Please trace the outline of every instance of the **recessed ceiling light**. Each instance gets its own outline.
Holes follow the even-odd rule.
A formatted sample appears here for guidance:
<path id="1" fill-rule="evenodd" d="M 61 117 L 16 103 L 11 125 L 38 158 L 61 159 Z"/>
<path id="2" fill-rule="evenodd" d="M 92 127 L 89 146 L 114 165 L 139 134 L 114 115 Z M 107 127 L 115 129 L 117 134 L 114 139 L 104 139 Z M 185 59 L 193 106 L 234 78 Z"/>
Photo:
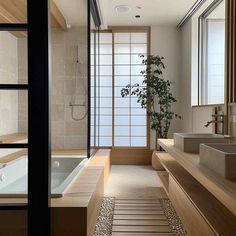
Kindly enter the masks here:
<path id="1" fill-rule="evenodd" d="M 116 12 L 121 13 L 126 13 L 130 11 L 130 7 L 126 5 L 120 5 L 115 7 Z"/>
<path id="2" fill-rule="evenodd" d="M 142 9 L 142 7 L 140 6 L 135 7 L 138 9 Z"/>
<path id="3" fill-rule="evenodd" d="M 137 18 L 138 18 L 142 17 L 139 15 L 134 16 Z"/>

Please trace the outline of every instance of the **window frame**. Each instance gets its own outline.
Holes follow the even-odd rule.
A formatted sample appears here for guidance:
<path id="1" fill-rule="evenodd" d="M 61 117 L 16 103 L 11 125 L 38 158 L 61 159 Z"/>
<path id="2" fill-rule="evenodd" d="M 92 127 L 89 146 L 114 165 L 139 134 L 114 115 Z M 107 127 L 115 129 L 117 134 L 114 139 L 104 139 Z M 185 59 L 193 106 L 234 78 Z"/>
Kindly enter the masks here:
<path id="1" fill-rule="evenodd" d="M 115 109 L 115 88 L 114 84 L 115 80 L 114 65 L 114 60 L 115 56 L 114 49 L 115 44 L 114 39 L 114 34 L 117 33 L 146 33 L 147 35 L 147 55 L 150 55 L 150 27 L 112 27 L 107 30 L 99 30 L 98 34 L 99 33 L 111 33 L 112 35 L 112 138 L 112 145 L 110 146 L 103 146 L 97 145 L 96 140 L 96 130 L 97 132 L 96 123 L 96 116 L 94 115 L 94 143 L 94 147 L 97 148 L 102 148 L 123 149 L 149 149 L 150 147 L 150 120 L 148 115 L 146 112 L 146 118 L 147 116 L 146 123 L 146 146 L 140 146 L 142 147 L 136 146 L 115 146 L 114 139 L 115 135 L 115 127 L 114 123 L 115 115 L 114 113 Z M 96 114 L 96 111 L 93 113 Z M 95 107 L 94 110 L 96 110 Z"/>
<path id="2" fill-rule="evenodd" d="M 213 106 L 224 105 L 225 103 L 225 87 L 224 90 L 224 102 L 220 103 L 216 103 L 206 104 L 206 81 L 207 83 L 206 76 L 207 72 L 205 66 L 206 68 L 207 54 L 207 38 L 208 34 L 207 32 L 208 26 L 207 21 L 209 21 L 209 19 L 205 19 L 225 0 L 214 0 L 208 7 L 198 18 L 198 92 L 197 105 L 191 106 L 193 107 L 206 106 Z M 226 74 L 224 74 L 224 86 L 226 86 L 225 81 Z M 214 19 L 214 21 L 224 21 L 221 19 Z"/>

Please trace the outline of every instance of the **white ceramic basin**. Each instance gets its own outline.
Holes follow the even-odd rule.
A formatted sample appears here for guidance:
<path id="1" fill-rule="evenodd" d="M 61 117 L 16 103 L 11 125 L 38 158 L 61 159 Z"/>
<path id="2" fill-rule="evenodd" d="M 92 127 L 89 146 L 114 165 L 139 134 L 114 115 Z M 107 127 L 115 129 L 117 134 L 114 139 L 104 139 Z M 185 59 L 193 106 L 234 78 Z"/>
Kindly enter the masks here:
<path id="1" fill-rule="evenodd" d="M 199 153 L 199 147 L 201 143 L 228 143 L 228 139 L 224 138 L 224 136 L 222 135 L 213 134 L 209 133 L 201 133 L 203 134 L 197 133 L 175 133 L 174 136 L 174 146 L 185 152 L 192 153 Z"/>
<path id="2" fill-rule="evenodd" d="M 236 144 L 201 144 L 200 147 L 200 163 L 206 166 L 219 174 L 225 178 L 230 179 L 236 179 Z"/>

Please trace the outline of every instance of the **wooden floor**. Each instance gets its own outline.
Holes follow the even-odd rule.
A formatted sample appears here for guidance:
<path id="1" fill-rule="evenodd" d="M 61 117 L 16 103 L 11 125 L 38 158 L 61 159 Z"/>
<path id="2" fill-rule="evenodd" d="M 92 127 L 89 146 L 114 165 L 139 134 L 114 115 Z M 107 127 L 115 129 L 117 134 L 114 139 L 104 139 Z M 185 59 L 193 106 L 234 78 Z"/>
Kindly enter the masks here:
<path id="1" fill-rule="evenodd" d="M 133 199 L 127 198 L 116 198 L 115 203 L 114 216 L 113 221 L 112 236 L 171 236 L 173 235 L 170 228 L 166 217 L 161 207 L 160 200 L 152 198 L 148 199 L 142 198 Z"/>

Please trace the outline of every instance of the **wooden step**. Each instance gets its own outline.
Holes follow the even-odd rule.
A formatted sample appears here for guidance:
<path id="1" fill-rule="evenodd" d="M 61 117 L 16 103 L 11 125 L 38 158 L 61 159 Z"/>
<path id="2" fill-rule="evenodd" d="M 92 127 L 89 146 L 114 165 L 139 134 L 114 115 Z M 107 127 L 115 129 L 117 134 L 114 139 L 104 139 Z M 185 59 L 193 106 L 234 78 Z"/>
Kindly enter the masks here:
<path id="1" fill-rule="evenodd" d="M 127 219 L 132 220 L 166 220 L 166 216 L 164 214 L 163 212 L 163 214 L 155 215 L 127 215 L 129 214 L 125 215 L 121 215 L 123 214 L 118 215 L 114 215 L 113 219 L 116 220 L 120 220 L 124 219 L 123 220 Z"/>
<path id="2" fill-rule="evenodd" d="M 132 220 L 128 219 L 130 220 L 114 220 L 113 223 L 114 226 L 122 226 L 120 225 L 125 226 L 129 225 L 136 226 L 158 226 L 156 225 L 161 226 L 168 225 L 168 224 L 167 220 L 142 220 L 144 219 L 140 220 Z"/>
<path id="3" fill-rule="evenodd" d="M 142 232 L 143 233 L 134 232 L 136 233 L 127 232 L 123 233 L 125 232 L 114 232 L 113 231 L 112 236 L 175 236 L 171 233 L 144 233 Z"/>
<path id="4" fill-rule="evenodd" d="M 167 233 L 171 233 L 170 227 L 168 226 L 141 226 L 137 225 L 133 226 L 134 225 L 131 225 L 127 226 L 113 226 L 112 231 L 115 232 L 141 232 L 145 233 L 150 232 L 154 232 L 158 233 L 158 232 L 162 233 L 167 232 Z"/>

